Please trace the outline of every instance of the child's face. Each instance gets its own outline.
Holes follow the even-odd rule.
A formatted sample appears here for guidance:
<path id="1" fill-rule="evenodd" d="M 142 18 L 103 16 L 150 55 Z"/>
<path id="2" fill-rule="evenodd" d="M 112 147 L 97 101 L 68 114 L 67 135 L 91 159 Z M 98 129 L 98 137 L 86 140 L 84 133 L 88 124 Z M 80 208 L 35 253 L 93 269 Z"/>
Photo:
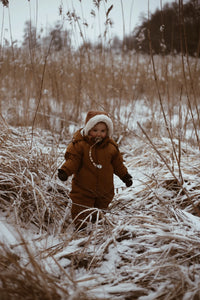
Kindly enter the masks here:
<path id="1" fill-rule="evenodd" d="M 94 138 L 103 138 L 101 139 L 105 138 L 108 132 L 106 124 L 102 122 L 101 122 L 99 123 L 98 123 L 90 130 L 88 134 Z"/>

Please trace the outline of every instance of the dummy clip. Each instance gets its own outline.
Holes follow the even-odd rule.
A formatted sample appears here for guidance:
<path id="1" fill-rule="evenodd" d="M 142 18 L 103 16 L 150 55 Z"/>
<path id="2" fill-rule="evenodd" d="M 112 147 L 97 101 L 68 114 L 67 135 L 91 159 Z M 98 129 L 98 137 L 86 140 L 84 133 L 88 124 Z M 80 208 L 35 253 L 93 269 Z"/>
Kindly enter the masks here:
<path id="1" fill-rule="evenodd" d="M 98 143 L 102 141 L 102 138 L 101 137 L 97 137 L 95 140 L 95 144 L 90 147 L 89 152 L 89 156 L 91 163 L 92 161 L 93 166 L 99 169 L 102 169 L 102 165 L 100 164 L 96 164 L 93 159 L 92 156 L 92 148 Z"/>

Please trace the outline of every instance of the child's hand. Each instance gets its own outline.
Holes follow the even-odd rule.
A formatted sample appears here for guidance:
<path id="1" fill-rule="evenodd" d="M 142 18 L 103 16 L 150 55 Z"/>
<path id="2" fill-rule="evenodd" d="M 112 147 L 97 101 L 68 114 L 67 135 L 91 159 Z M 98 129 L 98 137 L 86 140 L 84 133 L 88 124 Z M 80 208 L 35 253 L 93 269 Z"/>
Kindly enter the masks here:
<path id="1" fill-rule="evenodd" d="M 132 177 L 128 172 L 122 179 L 122 181 L 127 185 L 125 186 L 130 187 L 131 186 L 133 182 L 132 181 Z"/>
<path id="2" fill-rule="evenodd" d="M 61 181 L 65 181 L 69 178 L 68 177 L 66 173 L 63 169 L 58 169 L 58 177 Z"/>

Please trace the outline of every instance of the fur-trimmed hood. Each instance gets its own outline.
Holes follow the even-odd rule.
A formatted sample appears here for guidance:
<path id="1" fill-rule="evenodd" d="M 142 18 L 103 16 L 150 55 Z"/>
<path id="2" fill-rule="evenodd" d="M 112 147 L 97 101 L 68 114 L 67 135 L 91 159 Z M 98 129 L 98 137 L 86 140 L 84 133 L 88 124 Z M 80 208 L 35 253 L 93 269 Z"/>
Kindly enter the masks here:
<path id="1" fill-rule="evenodd" d="M 90 130 L 97 124 L 101 122 L 105 123 L 107 127 L 108 131 L 108 136 L 111 137 L 113 133 L 113 123 L 111 119 L 108 115 L 107 113 L 99 111 L 89 111 L 86 117 L 85 121 L 85 125 L 82 131 L 82 133 L 86 136 L 87 136 Z"/>

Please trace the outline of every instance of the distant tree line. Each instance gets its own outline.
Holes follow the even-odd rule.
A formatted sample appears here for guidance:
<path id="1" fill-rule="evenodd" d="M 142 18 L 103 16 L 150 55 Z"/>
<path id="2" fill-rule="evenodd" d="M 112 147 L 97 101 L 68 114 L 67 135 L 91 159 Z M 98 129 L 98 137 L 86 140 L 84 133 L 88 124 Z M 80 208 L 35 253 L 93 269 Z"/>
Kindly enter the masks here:
<path id="1" fill-rule="evenodd" d="M 149 53 L 151 49 L 154 54 L 161 54 L 165 55 L 170 53 L 174 54 L 179 53 L 187 53 L 192 56 L 200 57 L 200 0 L 189 0 L 183 4 L 183 0 L 179 0 L 178 2 L 169 3 L 165 4 L 161 10 L 157 9 L 148 19 L 143 17 L 141 24 L 135 28 L 132 34 L 125 36 L 123 40 L 120 40 L 117 35 L 110 42 L 108 46 L 117 51 L 133 51 L 139 51 L 143 53 Z M 45 37 L 41 32 L 36 32 L 36 29 L 29 21 L 25 23 L 23 42 L 23 46 L 28 46 L 32 49 L 46 45 L 48 45 L 52 39 L 52 46 L 55 51 L 60 51 L 62 48 L 71 47 L 71 39 L 69 31 L 65 30 L 58 24 L 51 28 L 50 28 Z M 95 49 L 99 51 L 106 50 L 106 46 L 100 43 L 94 44 L 89 41 L 85 41 L 80 47 L 81 51 Z M 0 0 L 4 6 L 8 6 L 10 0 Z"/>
<path id="2" fill-rule="evenodd" d="M 200 0 L 191 0 L 184 4 L 180 0 L 179 3 L 165 4 L 162 10 L 156 10 L 149 19 L 150 20 L 143 18 L 143 23 L 134 30 L 133 34 L 124 38 L 122 45 L 126 50 L 134 50 L 149 53 L 150 47 L 150 41 L 153 53 L 158 54 L 181 53 L 187 53 L 193 56 L 200 56 Z"/>
<path id="3" fill-rule="evenodd" d="M 25 22 L 24 32 L 22 46 L 27 47 L 32 50 L 34 49 L 38 49 L 41 47 L 49 47 L 49 46 L 51 42 L 51 48 L 55 51 L 59 51 L 66 48 L 70 48 L 71 46 L 71 39 L 70 32 L 67 30 L 63 29 L 59 22 L 53 27 L 49 28 L 45 35 L 43 33 L 43 28 L 40 29 L 40 31 L 37 31 L 35 26 L 29 21 Z"/>

